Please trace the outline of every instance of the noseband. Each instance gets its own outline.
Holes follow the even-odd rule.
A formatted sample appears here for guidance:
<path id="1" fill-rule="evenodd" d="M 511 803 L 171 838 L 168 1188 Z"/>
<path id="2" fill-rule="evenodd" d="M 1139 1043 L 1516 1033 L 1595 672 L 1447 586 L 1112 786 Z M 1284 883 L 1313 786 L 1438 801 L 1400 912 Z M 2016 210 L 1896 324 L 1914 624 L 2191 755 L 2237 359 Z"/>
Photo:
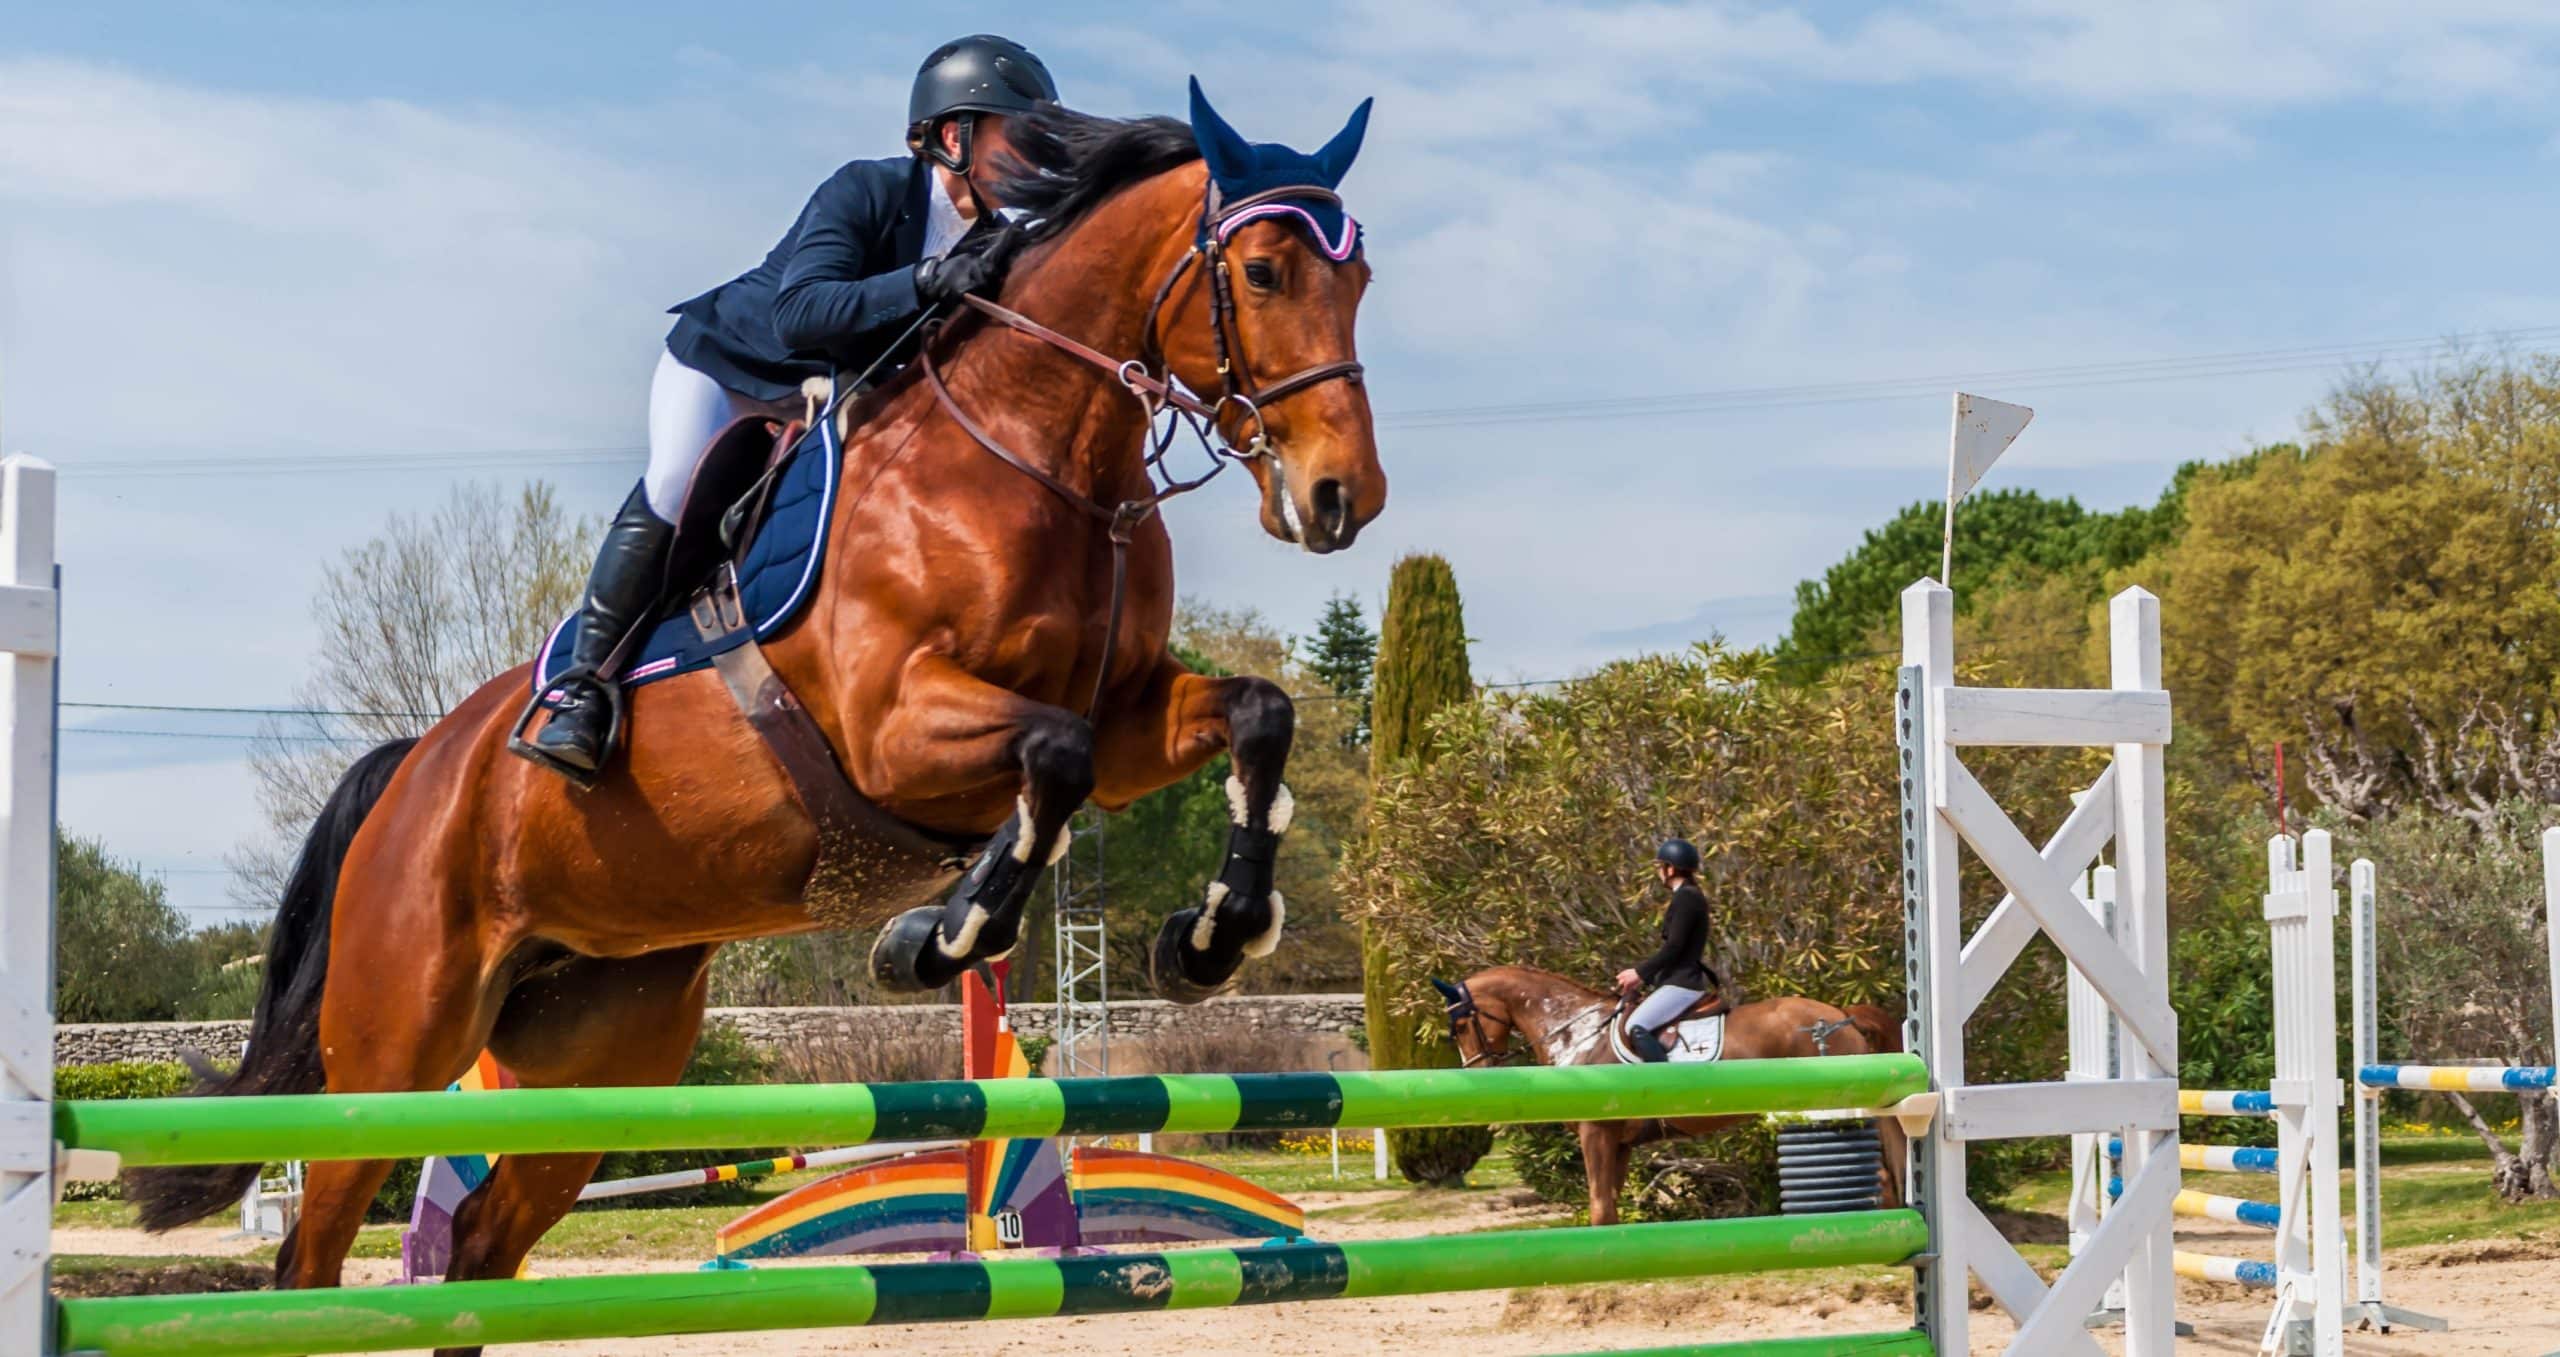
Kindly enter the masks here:
<path id="1" fill-rule="evenodd" d="M 1213 179 L 1207 187 L 1194 243 L 1155 291 L 1144 324 L 1141 356 L 1120 360 L 975 293 L 961 301 L 988 318 L 1109 374 L 1143 407 L 1152 430 L 1145 457 L 1152 489 L 1149 494 L 1106 507 L 1003 445 L 959 407 L 934 359 L 930 336 L 918 353 L 924 377 L 941 409 L 982 448 L 1089 516 L 1106 523 L 1113 546 L 1112 587 L 1101 661 L 1084 715 L 1095 717 L 1108 680 L 1124 609 L 1128 547 L 1136 531 L 1166 501 L 1206 484 L 1233 462 L 1271 456 L 1263 406 L 1335 377 L 1357 385 L 1363 380 L 1364 365 L 1352 358 L 1312 366 L 1257 388 L 1235 359 L 1235 305 L 1222 232 L 1246 212 L 1278 200 L 1340 202 L 1330 191 L 1309 187 L 1278 188 L 1224 203 Z M 1164 358 L 1158 331 L 1161 313 L 1179 280 L 1197 262 L 1208 279 L 1211 330 L 1221 390 L 1215 402 L 1203 402 L 1177 384 Z M 1187 427 L 1211 458 L 1210 470 L 1183 480 L 1166 470 L 1165 458 L 1177 433 Z M 1240 447 L 1226 435 L 1223 417 L 1231 405 L 1251 421 L 1252 434 Z M 1152 434 L 1158 416 L 1171 411 L 1161 435 Z"/>

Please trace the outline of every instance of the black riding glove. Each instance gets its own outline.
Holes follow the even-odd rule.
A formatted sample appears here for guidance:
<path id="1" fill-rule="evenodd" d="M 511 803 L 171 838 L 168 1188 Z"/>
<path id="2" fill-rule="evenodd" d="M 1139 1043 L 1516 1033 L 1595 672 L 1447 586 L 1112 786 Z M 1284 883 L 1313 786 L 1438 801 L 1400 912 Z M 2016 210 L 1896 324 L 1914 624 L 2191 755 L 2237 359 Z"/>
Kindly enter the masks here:
<path id="1" fill-rule="evenodd" d="M 1001 286 L 1010 263 L 1024 236 L 1020 227 L 1008 223 L 998 228 L 974 230 L 944 256 L 917 264 L 915 285 L 920 300 L 928 306 L 969 294 L 992 293 Z"/>

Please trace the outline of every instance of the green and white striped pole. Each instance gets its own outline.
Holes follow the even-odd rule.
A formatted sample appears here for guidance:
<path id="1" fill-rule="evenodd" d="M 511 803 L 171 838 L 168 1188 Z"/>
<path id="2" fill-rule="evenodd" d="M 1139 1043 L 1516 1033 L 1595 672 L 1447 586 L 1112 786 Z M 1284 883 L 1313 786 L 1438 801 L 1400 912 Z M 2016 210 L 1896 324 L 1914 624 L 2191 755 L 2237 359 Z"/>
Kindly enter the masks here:
<path id="1" fill-rule="evenodd" d="M 1687 1117 L 1889 1105 L 1927 1089 L 1926 1071 L 1915 1055 L 1888 1054 L 1661 1065 L 943 1081 L 908 1084 L 508 1090 L 455 1098 L 438 1092 L 62 1102 L 55 1104 L 54 1130 L 74 1178 L 112 1177 L 117 1169 L 302 1160 L 395 1159 L 434 1155 L 714 1149 L 745 1145 L 1280 1130 Z"/>
<path id="2" fill-rule="evenodd" d="M 68 1300 L 58 1303 L 60 1350 L 120 1357 L 263 1357 L 701 1333 L 1158 1311 L 1563 1284 L 1589 1284 L 1777 1270 L 1899 1263 L 1926 1246 L 1926 1230 L 1914 1211 L 1886 1210 L 1808 1217 L 1755 1218 L 1499 1232 L 1332 1244 L 1312 1242 L 1097 1256 L 465 1282 L 426 1286 Z M 1903 1352 L 1923 1349 L 1743 1347 L 1731 1353 Z"/>

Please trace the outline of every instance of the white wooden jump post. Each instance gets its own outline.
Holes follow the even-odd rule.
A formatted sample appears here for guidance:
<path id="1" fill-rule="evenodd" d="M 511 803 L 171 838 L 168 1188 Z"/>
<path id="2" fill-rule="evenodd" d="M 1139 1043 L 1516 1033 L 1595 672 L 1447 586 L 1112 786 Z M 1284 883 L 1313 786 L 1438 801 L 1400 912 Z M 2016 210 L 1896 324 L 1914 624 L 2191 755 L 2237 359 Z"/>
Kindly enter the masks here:
<path id="1" fill-rule="evenodd" d="M 2267 1173 L 2278 1179 L 2275 1203 L 2181 1190 L 2172 1213 L 2270 1229 L 2276 1238 L 2273 1262 L 2177 1252 L 2178 1274 L 2277 1291 L 2260 1351 L 2335 1357 L 2343 1351 L 2344 1249 L 2338 1193 L 2337 1106 L 2343 1094 L 2335 1059 L 2334 919 L 2337 893 L 2329 884 L 2330 836 L 2317 829 L 2305 837 L 2298 865 L 2293 839 L 2280 835 L 2268 843 L 2268 887 L 2261 904 L 2270 929 L 2275 1075 L 2267 1090 L 2180 1092 L 2182 1117 L 2269 1117 L 2277 1122 L 2279 1146 L 2273 1151 L 2211 1145 L 2181 1145 L 2177 1155 L 2183 1170 Z M 2087 979 L 2074 968 L 2071 978 L 2070 1037 L 2074 1073 L 2082 1077 L 2105 1077 L 2120 1047 L 2119 1035 Z M 2110 1147 L 2094 1136 L 2075 1136 L 2069 1221 L 2074 1255 L 2109 1208 L 2106 1173 Z M 2104 867 L 2094 871 L 2085 904 L 2104 927 L 2111 921 L 2112 874 Z M 2112 1296 L 2092 1323 L 2111 1318 L 2122 1302 Z"/>
<path id="2" fill-rule="evenodd" d="M 0 461 L 0 655 L 0 757 L 7 761 L 0 773 L 0 1335 L 44 1334 L 44 1350 L 50 1350 L 48 1280 L 54 1152 L 50 1114 L 53 1063 L 52 934 L 56 664 L 59 631 L 54 549 L 55 471 L 40 459 L 14 454 Z"/>
<path id="3" fill-rule="evenodd" d="M 2279 1344 L 2308 1327 L 2316 1357 L 2343 1354 L 2344 1272 L 2337 1135 L 2342 1089 L 2337 1068 L 2334 923 L 2338 907 L 2329 834 L 2316 828 L 2302 836 L 2298 861 L 2293 839 L 2279 834 L 2268 843 L 2269 889 L 2264 899 L 2273 962 L 2275 1075 L 2269 1090 L 2278 1127 L 2279 1222 L 2276 1239 L 2277 1293 L 2261 1352 L 2299 1351 Z"/>
<path id="4" fill-rule="evenodd" d="M 1912 1144 L 1912 1194 L 1928 1215 L 1932 1245 L 1918 1278 L 1918 1317 L 1944 1354 L 1968 1352 L 1969 1284 L 1976 1277 L 2018 1324 L 2009 1354 L 2100 1354 L 2083 1321 L 2120 1277 L 2125 1280 L 2126 1357 L 2172 1357 L 2174 1310 L 2171 1207 L 2178 1189 L 2177 1027 L 2168 994 L 2163 780 L 2171 701 L 2161 686 L 2158 603 L 2147 591 L 2129 589 L 2111 601 L 2111 689 L 2092 691 L 1964 688 L 1956 680 L 1952 592 L 1926 579 L 1903 591 L 1903 666 L 1896 709 L 1902 792 L 1911 1050 L 1921 1053 L 1943 1098 L 1942 1116 Z M 1968 1141 L 2086 1134 L 2122 1139 L 2128 1188 L 2050 1289 L 1966 1195 L 1965 1154 Z M 2036 936 L 2047 936 L 2085 976 L 2126 1035 L 2118 1074 L 2025 1084 L 1970 1084 L 1966 1063 L 1966 1022 Z M 2111 747 L 2113 763 L 2039 852 L 1964 766 L 1960 750 L 1981 746 Z M 1969 940 L 1962 929 L 1958 842 L 1970 847 L 2009 892 Z M 2076 896 L 2071 882 L 2113 842 L 2121 938 L 2108 936 Z"/>

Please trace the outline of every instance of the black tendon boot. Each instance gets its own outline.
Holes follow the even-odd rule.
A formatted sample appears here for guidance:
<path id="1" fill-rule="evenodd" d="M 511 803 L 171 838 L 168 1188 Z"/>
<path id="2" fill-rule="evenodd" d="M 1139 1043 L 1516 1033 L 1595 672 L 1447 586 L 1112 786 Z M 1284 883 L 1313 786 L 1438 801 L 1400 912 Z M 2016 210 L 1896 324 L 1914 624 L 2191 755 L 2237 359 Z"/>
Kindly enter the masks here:
<path id="1" fill-rule="evenodd" d="M 551 715 L 529 741 L 538 754 L 591 775 L 602 768 L 611 755 L 619 693 L 601 671 L 625 636 L 645 622 L 664 590 L 667 560 L 676 528 L 653 513 L 641 488 L 635 488 L 605 533 L 581 609 L 568 669 L 554 686 L 562 693 Z"/>

